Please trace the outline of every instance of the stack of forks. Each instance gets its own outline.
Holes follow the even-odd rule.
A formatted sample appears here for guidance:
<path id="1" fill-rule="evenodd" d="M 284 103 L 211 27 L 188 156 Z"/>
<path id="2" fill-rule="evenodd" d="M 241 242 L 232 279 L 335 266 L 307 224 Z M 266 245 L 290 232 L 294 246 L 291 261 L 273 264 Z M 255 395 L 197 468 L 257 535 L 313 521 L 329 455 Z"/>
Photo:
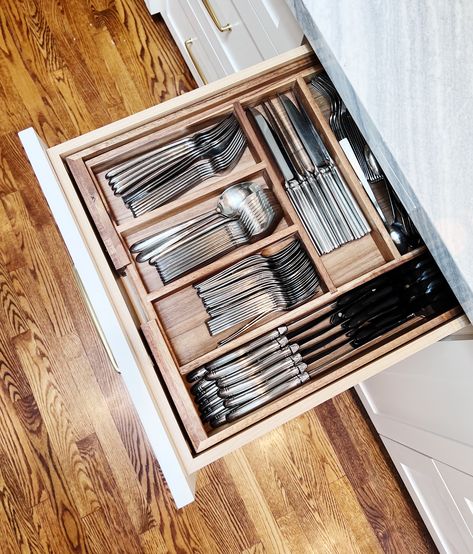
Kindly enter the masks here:
<path id="1" fill-rule="evenodd" d="M 299 240 L 293 240 L 290 244 L 275 254 L 268 256 L 260 254 L 248 257 L 195 286 L 206 310 L 210 317 L 207 323 L 211 336 L 221 333 L 238 324 L 248 320 L 251 320 L 219 344 L 224 344 L 239 335 L 267 315 L 275 311 L 282 311 L 291 309 L 315 295 L 319 288 L 319 278 L 312 263 Z"/>
<path id="2" fill-rule="evenodd" d="M 342 99 L 325 72 L 317 74 L 311 81 L 310 84 L 314 90 L 320 94 L 328 100 L 330 104 L 330 109 L 329 124 L 339 142 L 346 138 L 350 144 L 365 177 L 371 183 L 384 180 L 384 173 L 381 171 L 377 171 L 367 163 L 365 152 L 367 144 L 364 138 L 346 107 Z"/>
<path id="3" fill-rule="evenodd" d="M 115 195 L 120 196 L 135 218 L 158 207 L 179 196 L 191 188 L 221 172 L 232 169 L 239 161 L 246 147 L 246 139 L 235 117 L 232 114 L 215 125 L 189 137 L 185 137 L 122 163 L 109 170 L 105 176 Z"/>

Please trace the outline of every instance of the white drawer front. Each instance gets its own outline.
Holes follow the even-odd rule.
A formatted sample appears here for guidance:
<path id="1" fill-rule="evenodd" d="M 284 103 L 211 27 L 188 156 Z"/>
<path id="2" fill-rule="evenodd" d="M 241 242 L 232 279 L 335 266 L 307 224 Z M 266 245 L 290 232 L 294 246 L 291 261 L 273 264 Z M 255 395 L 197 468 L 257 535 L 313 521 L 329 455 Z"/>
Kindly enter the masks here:
<path id="1" fill-rule="evenodd" d="M 473 551 L 473 538 L 457 506 L 452 497 L 451 491 L 445 482 L 436 461 L 382 436 L 383 441 L 411 495 L 430 532 L 440 551 L 446 554 L 462 554 Z"/>
<path id="2" fill-rule="evenodd" d="M 362 383 L 358 388 L 367 409 L 379 433 L 473 475 L 473 432 L 471 424 L 473 417 L 473 404 L 471 400 L 471 393 L 473 386 L 472 362 L 473 358 L 473 341 L 469 340 L 441 341 L 391 367 L 384 372 Z"/>
<path id="3" fill-rule="evenodd" d="M 266 57 L 287 51 L 300 45 L 303 37 L 303 33 L 298 23 L 294 17 L 290 9 L 284 0 L 232 0 L 235 7 L 244 23 L 261 50 L 264 57 Z"/>
<path id="4" fill-rule="evenodd" d="M 456 505 L 462 516 L 471 536 L 473 537 L 473 476 L 464 473 L 456 469 L 436 461 L 437 468 Z"/>
<path id="5" fill-rule="evenodd" d="M 174 0 L 166 2 L 166 8 L 162 13 L 166 23 L 191 71 L 198 84 L 201 85 L 217 80 L 227 74 L 220 61 L 218 56 L 199 23 L 189 11 L 186 0 Z"/>
<path id="6" fill-rule="evenodd" d="M 47 156 L 45 147 L 34 130 L 30 128 L 19 133 L 20 139 L 63 238 L 81 282 L 94 308 L 96 317 L 130 394 L 154 452 L 177 506 L 181 507 L 194 501 L 195 475 L 189 475 L 184 468 L 169 431 L 166 427 L 144 381 L 137 361 L 124 333 L 109 296 L 109 292 L 104 284 L 96 264 L 96 260 L 89 250 L 90 246 L 84 238 L 61 188 L 60 184 Z"/>
<path id="7" fill-rule="evenodd" d="M 212 44 L 227 74 L 235 72 L 255 64 L 264 59 L 254 39 L 241 19 L 239 14 L 231 2 L 227 0 L 181 0 L 188 6 L 195 18 L 203 28 L 208 39 Z"/>

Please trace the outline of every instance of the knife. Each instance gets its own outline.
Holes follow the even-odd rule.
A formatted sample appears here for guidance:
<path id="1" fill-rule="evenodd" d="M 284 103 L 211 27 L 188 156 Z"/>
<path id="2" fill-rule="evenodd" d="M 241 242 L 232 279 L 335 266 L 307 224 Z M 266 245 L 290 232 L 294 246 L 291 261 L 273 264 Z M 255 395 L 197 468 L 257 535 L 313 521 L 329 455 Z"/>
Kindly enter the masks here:
<path id="1" fill-rule="evenodd" d="M 292 124 L 315 168 L 315 177 L 328 200 L 337 219 L 339 226 L 345 237 L 345 242 L 364 236 L 362 232 L 346 194 L 346 185 L 335 180 L 332 170 L 331 158 L 321 139 L 307 115 L 300 112 L 290 98 L 285 95 L 281 94 L 279 98 Z"/>
<path id="2" fill-rule="evenodd" d="M 279 96 L 289 118 L 315 167 L 318 168 L 323 167 L 329 164 L 331 159 L 327 150 L 320 137 L 316 131 L 312 123 L 305 114 L 302 114 L 289 97 L 283 94 Z"/>
<path id="3" fill-rule="evenodd" d="M 339 210 L 349 225 L 355 237 L 358 238 L 371 231 L 358 205 L 354 200 L 348 188 L 335 167 L 328 152 L 312 122 L 305 112 L 301 112 L 295 105 L 289 97 L 282 94 L 279 96 L 287 114 L 317 171 L 317 177 L 327 194 L 331 194 L 332 199 L 338 203 Z M 331 185 L 328 190 L 327 184 Z"/>
<path id="4" fill-rule="evenodd" d="M 266 119 L 259 111 L 254 108 L 248 108 L 262 134 L 278 165 L 286 183 L 290 183 L 297 180 L 294 168 L 290 166 L 289 156 L 284 152 L 284 148 L 275 134 L 269 125 Z"/>
<path id="5" fill-rule="evenodd" d="M 320 253 L 326 253 L 331 250 L 330 246 L 332 242 L 324 224 L 324 220 L 319 207 L 314 203 L 309 202 L 303 192 L 304 181 L 297 173 L 290 161 L 290 157 L 285 150 L 284 146 L 269 125 L 266 119 L 259 111 L 254 108 L 249 108 L 249 111 L 253 117 L 275 159 L 284 178 L 285 182 L 285 187 L 290 198 L 303 222 L 306 229 L 317 248 Z M 312 227 L 314 227 L 316 232 L 312 232 Z"/>

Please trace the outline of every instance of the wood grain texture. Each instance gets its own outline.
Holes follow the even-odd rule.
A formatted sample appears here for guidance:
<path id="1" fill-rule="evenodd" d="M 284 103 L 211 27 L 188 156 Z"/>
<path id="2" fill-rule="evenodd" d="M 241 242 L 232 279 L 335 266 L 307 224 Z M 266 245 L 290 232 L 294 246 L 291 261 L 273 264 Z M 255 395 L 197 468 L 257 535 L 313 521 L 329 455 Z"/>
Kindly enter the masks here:
<path id="1" fill-rule="evenodd" d="M 54 2 L 4 0 L 0 18 L 0 552 L 16 554 L 22 552 L 163 553 L 364 552 L 434 552 L 433 546 L 352 395 L 346 394 L 221 460 L 200 474 L 196 502 L 184 510 L 176 511 L 120 376 L 112 369 L 78 290 L 68 256 L 15 132 L 32 124 L 50 146 L 192 88 L 194 84 L 162 20 L 153 21 L 139 0 L 58 0 Z"/>

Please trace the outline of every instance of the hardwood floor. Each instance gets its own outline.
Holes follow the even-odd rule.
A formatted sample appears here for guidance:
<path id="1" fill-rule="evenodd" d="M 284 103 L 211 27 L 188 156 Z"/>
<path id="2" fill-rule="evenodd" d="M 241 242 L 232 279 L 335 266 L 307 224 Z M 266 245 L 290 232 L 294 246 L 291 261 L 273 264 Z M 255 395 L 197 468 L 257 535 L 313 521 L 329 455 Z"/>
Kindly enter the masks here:
<path id="1" fill-rule="evenodd" d="M 374 552 L 417 553 L 436 552 L 433 545 L 351 393 L 344 394 L 212 465 L 199 476 L 197 501 L 186 509 L 176 511 L 121 379 L 111 367 L 75 283 L 71 263 L 15 133 L 31 124 L 50 146 L 191 89 L 193 81 L 162 21 L 153 22 L 140 0 L 3 0 L 0 12 L 0 525 L 0 553 L 38 552 L 145 553 L 168 552 L 233 553 L 370 553 Z"/>

